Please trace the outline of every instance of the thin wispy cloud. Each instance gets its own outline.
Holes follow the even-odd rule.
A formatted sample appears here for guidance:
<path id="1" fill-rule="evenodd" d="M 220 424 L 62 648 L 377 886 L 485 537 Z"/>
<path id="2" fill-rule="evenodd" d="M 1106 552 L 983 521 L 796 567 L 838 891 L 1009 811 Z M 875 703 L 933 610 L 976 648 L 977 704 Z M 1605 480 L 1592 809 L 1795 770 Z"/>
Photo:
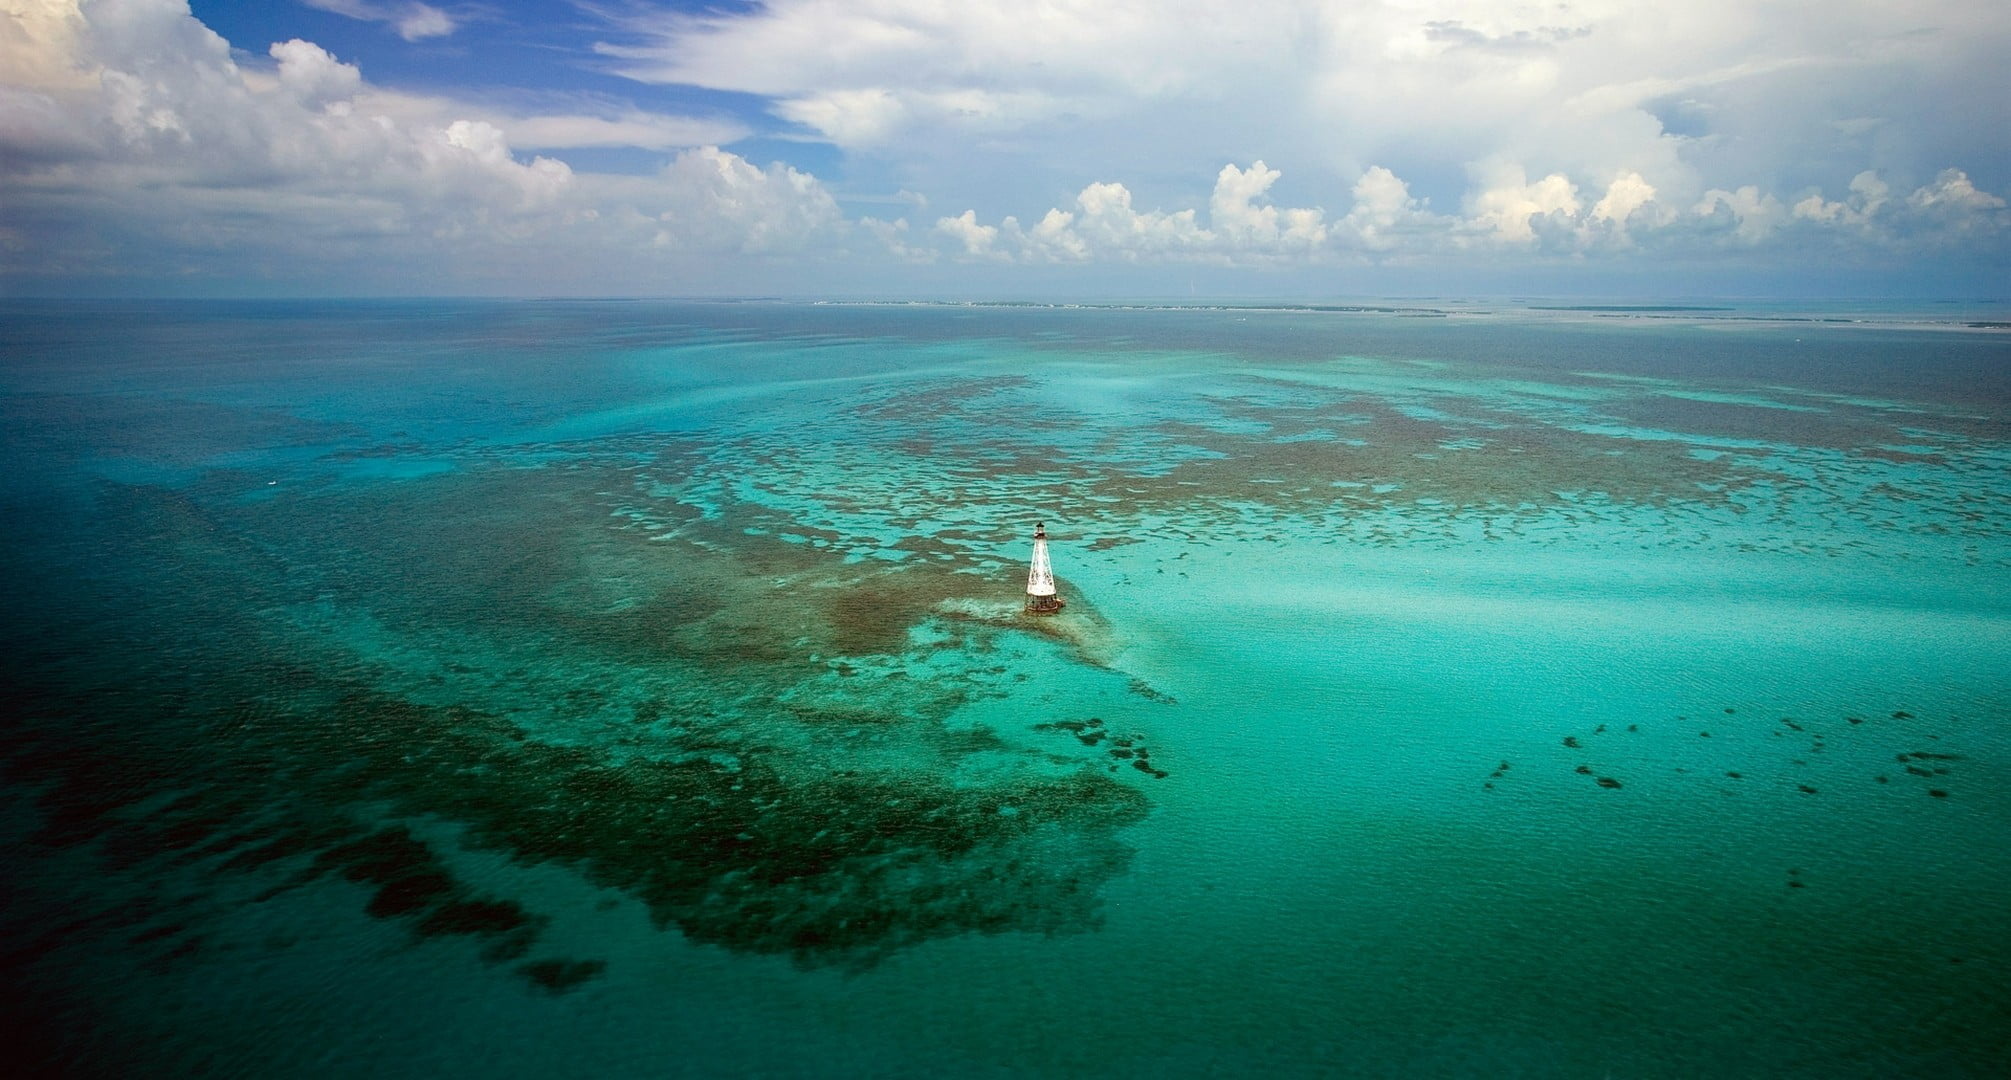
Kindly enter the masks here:
<path id="1" fill-rule="evenodd" d="M 307 6 L 362 21 L 384 23 L 406 41 L 413 42 L 451 35 L 458 27 L 457 17 L 442 9 L 422 2 L 383 3 L 372 0 L 300 0 Z"/>

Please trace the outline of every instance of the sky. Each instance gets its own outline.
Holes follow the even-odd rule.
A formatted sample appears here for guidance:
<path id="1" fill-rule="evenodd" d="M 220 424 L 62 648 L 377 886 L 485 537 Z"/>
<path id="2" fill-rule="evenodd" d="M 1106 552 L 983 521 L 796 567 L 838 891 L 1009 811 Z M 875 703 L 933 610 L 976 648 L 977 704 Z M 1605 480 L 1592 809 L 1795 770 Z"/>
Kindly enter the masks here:
<path id="1" fill-rule="evenodd" d="M 461 295 L 1055 299 L 1508 295 L 2002 298 L 2011 288 L 2011 7 L 2000 0 L 1579 0 L 1568 4 L 1451 0 L 785 0 L 662 3 L 655 0 L 0 0 L 0 295 L 285 296 Z"/>

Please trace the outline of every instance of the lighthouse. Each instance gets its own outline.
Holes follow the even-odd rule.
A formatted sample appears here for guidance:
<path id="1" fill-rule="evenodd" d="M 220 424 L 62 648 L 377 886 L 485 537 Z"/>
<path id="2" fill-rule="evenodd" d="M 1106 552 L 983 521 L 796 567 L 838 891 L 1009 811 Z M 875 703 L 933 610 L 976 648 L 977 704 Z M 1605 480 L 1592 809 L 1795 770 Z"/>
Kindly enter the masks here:
<path id="1" fill-rule="evenodd" d="M 1062 600 L 1058 597 L 1048 551 L 1044 523 L 1037 523 L 1034 535 L 1031 567 L 1028 580 L 1025 610 L 1028 614 L 1051 615 L 1059 612 L 1064 605 Z"/>

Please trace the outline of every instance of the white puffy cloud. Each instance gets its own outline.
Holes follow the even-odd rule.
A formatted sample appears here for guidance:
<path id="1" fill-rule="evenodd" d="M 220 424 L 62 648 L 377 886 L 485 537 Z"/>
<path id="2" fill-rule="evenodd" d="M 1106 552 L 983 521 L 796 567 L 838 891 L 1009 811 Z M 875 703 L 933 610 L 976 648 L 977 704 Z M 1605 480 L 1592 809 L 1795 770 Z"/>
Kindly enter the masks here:
<path id="1" fill-rule="evenodd" d="M 360 71 L 353 65 L 341 63 L 318 45 L 297 39 L 271 45 L 269 53 L 278 63 L 278 78 L 280 85 L 302 102 L 312 106 L 353 98 L 363 86 Z"/>
<path id="2" fill-rule="evenodd" d="M 1077 227 L 1087 250 L 1117 253 L 1121 258 L 1132 259 L 1173 256 L 1205 247 L 1210 241 L 1209 234 L 1197 224 L 1194 210 L 1185 210 L 1169 213 L 1154 210 L 1139 213 L 1132 205 L 1132 193 L 1120 183 L 1094 183 L 1083 189 L 1076 199 L 1081 216 Z"/>
<path id="3" fill-rule="evenodd" d="M 1322 212 L 1316 209 L 1281 209 L 1267 203 L 1259 203 L 1282 173 L 1257 160 L 1246 170 L 1240 170 L 1233 164 L 1225 165 L 1218 175 L 1210 201 L 1210 222 L 1217 235 L 1239 247 L 1258 250 L 1309 249 L 1318 245 L 1326 238 Z"/>
<path id="4" fill-rule="evenodd" d="M 1692 211 L 1696 216 L 1727 225 L 1732 235 L 1745 244 L 1757 244 L 1766 239 L 1787 220 L 1787 210 L 1775 196 L 1761 192 L 1757 186 L 1748 184 L 1731 191 L 1715 188 L 1707 191 Z"/>
<path id="5" fill-rule="evenodd" d="M 814 177 L 778 163 L 761 170 L 740 157 L 712 146 L 681 152 L 662 172 L 659 197 L 665 206 L 655 214 L 661 227 L 651 239 L 657 245 L 706 251 L 719 250 L 759 253 L 800 249 L 820 232 L 837 228 L 842 218 L 836 202 Z"/>
<path id="6" fill-rule="evenodd" d="M 1232 7 L 1207 0 L 966 0 L 785 0 L 692 14 L 619 7 L 605 60 L 633 78 L 762 95 L 780 134 L 834 145 L 837 193 L 801 168 L 753 163 L 727 150 L 766 120 L 661 115 L 591 93 L 494 94 L 472 101 L 372 84 L 367 72 L 307 40 L 227 44 L 191 16 L 184 0 L 0 0 L 0 273 L 79 275 L 136 267 L 195 274 L 243 264 L 274 275 L 345 259 L 451 290 L 472 279 L 535 292 L 543 274 L 573 273 L 592 291 L 676 291 L 695 274 L 742 266 L 753 291 L 768 291 L 758 267 L 827 265 L 797 279 L 871 291 L 879 268 L 934 261 L 930 287 L 967 262 L 1030 275 L 1041 265 L 1185 263 L 1278 270 L 1376 262 L 1479 266 L 1712 254 L 1789 264 L 1808 255 L 1895 266 L 1926 251 L 2003 258 L 2011 150 L 1997 117 L 2011 91 L 1990 52 L 2011 42 L 2004 19 L 1951 0 L 1927 0 L 1902 13 L 1872 0 L 1837 0 L 1816 20 L 1788 5 L 1709 0 L 1664 10 L 1606 0 L 1370 0 L 1361 4 L 1257 0 Z M 332 0 L 320 6 L 424 39 L 472 8 Z M 669 159 L 646 176 L 584 172 L 591 147 L 645 148 Z M 862 203 L 901 189 L 915 220 L 846 219 L 847 190 Z M 981 211 L 923 215 L 924 203 Z"/>
<path id="7" fill-rule="evenodd" d="M 1033 261 L 1076 262 L 1103 259 L 1135 262 L 1197 259 L 1228 264 L 1266 262 L 1309 253 L 1327 240 L 1322 210 L 1276 207 L 1265 198 L 1280 174 L 1257 160 L 1247 170 L 1230 163 L 1219 171 L 1209 203 L 1209 223 L 1203 227 L 1196 210 L 1137 210 L 1132 192 L 1122 183 L 1092 182 L 1078 193 L 1073 210 L 1050 208 L 1032 229 L 1022 229 L 1015 217 L 1005 217 L 998 226 L 979 225 L 973 210 L 937 221 L 937 231 L 962 243 L 963 254 L 980 257 L 1007 255 Z"/>
<path id="8" fill-rule="evenodd" d="M 960 216 L 939 218 L 935 226 L 936 230 L 955 240 L 962 247 L 962 253 L 973 257 L 988 258 L 997 254 L 996 245 L 1000 230 L 997 226 L 983 225 L 977 222 L 975 211 L 967 209 Z"/>
<path id="9" fill-rule="evenodd" d="M 456 120 L 438 133 L 437 137 L 420 143 L 421 156 L 431 172 L 451 177 L 451 183 L 463 190 L 487 182 L 500 181 L 516 193 L 515 209 L 530 210 L 552 203 L 564 192 L 574 178 L 571 170 L 564 162 L 541 156 L 524 165 L 517 163 L 502 131 L 483 121 Z"/>
<path id="10" fill-rule="evenodd" d="M 1573 258 L 1643 249 L 1687 252 L 1744 251 L 1764 245 L 1790 226 L 1818 229 L 1833 242 L 1868 254 L 1929 247 L 2005 230 L 2004 200 L 1976 188 L 1965 175 L 1952 169 L 1900 202 L 1891 199 L 1888 185 L 1869 170 L 1851 180 L 1849 202 L 1829 202 L 1816 190 L 1791 208 L 1756 185 L 1710 190 L 1685 213 L 1667 205 L 1639 173 L 1625 172 L 1609 180 L 1601 197 L 1590 203 L 1571 178 L 1556 172 L 1531 182 L 1520 165 L 1497 161 L 1475 170 L 1464 216 L 1438 214 L 1388 167 L 1371 166 L 1353 183 L 1351 208 L 1329 224 L 1318 209 L 1283 209 L 1259 201 L 1281 175 L 1256 161 L 1248 170 L 1229 164 L 1218 173 L 1205 225 L 1195 209 L 1138 211 L 1131 191 L 1119 182 L 1095 182 L 1082 189 L 1072 209 L 1050 208 L 1030 230 L 1008 215 L 995 226 L 980 223 L 974 210 L 937 220 L 936 233 L 956 243 L 949 255 L 1028 262 L 1142 262 L 1195 261 L 1226 265 L 1313 265 L 1349 259 L 1470 259 L 1508 253 Z"/>
<path id="11" fill-rule="evenodd" d="M 16 90 L 82 90 L 95 82 L 93 74 L 75 62 L 79 41 L 87 26 L 75 3 L 64 0 L 11 0 L 0 8 L 0 66 L 1 80 Z"/>
<path id="12" fill-rule="evenodd" d="M 653 177 L 579 175 L 561 158 L 523 152 L 525 146 L 637 145 L 670 148 L 741 130 L 733 125 L 629 111 L 614 115 L 516 114 L 372 87 L 358 68 L 299 38 L 270 45 L 270 67 L 239 62 L 229 45 L 191 16 L 184 0 L 6 0 L 0 59 L 33 58 L 0 71 L 0 169 L 8 194 L 0 203 L 0 273 L 75 276 L 185 272 L 310 278 L 336 265 L 382 277 L 422 275 L 428 287 L 452 291 L 466 279 L 535 281 L 546 265 L 509 258 L 516 249 L 597 272 L 605 283 L 617 266 L 651 266 L 652 252 L 757 254 L 794 251 L 843 229 L 836 202 L 815 178 L 780 164 L 763 169 L 709 144 L 686 149 Z"/>
<path id="13" fill-rule="evenodd" d="M 74 149 L 71 166 L 60 171 L 32 170 L 15 180 L 29 196 L 58 184 L 91 192 L 128 210 L 172 215 L 174 199 L 197 191 L 211 194 L 192 203 L 213 206 L 217 195 L 228 195 L 241 213 L 254 209 L 262 192 L 393 198 L 411 210 L 423 206 L 443 215 L 505 213 L 546 203 L 570 182 L 570 169 L 551 159 L 516 160 L 499 130 L 481 121 L 456 121 L 436 126 L 404 126 L 354 106 L 364 85 L 359 71 L 311 43 L 293 39 L 270 47 L 277 67 L 260 78 L 247 78 L 224 41 L 191 17 L 181 0 L 92 0 L 75 8 L 82 24 L 69 42 L 68 67 L 91 73 L 95 84 L 45 88 L 42 95 L 90 140 Z"/>
<path id="14" fill-rule="evenodd" d="M 1535 182 L 1528 182 L 1522 166 L 1495 161 L 1476 169 L 1476 179 L 1482 186 L 1468 199 L 1471 222 L 1486 239 L 1514 246 L 1532 246 L 1537 240 L 1536 226 L 1539 218 L 1548 217 L 1561 222 L 1576 218 L 1581 208 L 1576 186 L 1563 174 L 1553 173 Z"/>
<path id="15" fill-rule="evenodd" d="M 1935 249 L 1952 250 L 1969 245 L 1986 244 L 2011 232 L 2011 215 L 2007 215 L 2005 199 L 1978 189 L 1964 171 L 1949 168 L 1903 197 L 1896 197 L 1891 185 L 1875 171 L 1866 170 L 1851 179 L 1844 198 L 1832 201 L 1815 189 L 1794 203 L 1790 213 L 1805 238 L 1812 231 L 1871 250 Z"/>
<path id="16" fill-rule="evenodd" d="M 1614 178 L 1603 197 L 1593 206 L 1591 215 L 1594 220 L 1623 224 L 1637 212 L 1654 201 L 1656 189 L 1637 172 L 1629 171 Z"/>
<path id="17" fill-rule="evenodd" d="M 1091 178 L 1149 177 L 1153 203 L 1208 206 L 1216 244 L 1239 236 L 1251 251 L 1274 249 L 1263 206 L 1246 223 L 1197 180 L 1224 159 L 1255 161 L 1336 194 L 1377 166 L 1408 179 L 1403 198 L 1463 210 L 1465 247 L 1475 252 L 1622 249 L 1706 211 L 1737 245 L 1764 244 L 1787 223 L 1815 220 L 1769 204 L 1871 168 L 1913 186 L 1956 163 L 1990 191 L 2011 183 L 2011 153 L 2002 122 L 2011 24 L 1993 4 L 1948 0 L 1895 5 L 1878 0 L 1699 0 L 1671 7 L 1610 0 L 1249 0 L 1231 6 L 1208 0 L 1014 0 L 773 0 L 697 13 L 629 7 L 612 17 L 603 53 L 630 78 L 761 95 L 777 118 L 874 164 L 892 185 L 923 189 L 961 205 L 1021 205 L 1027 191 L 1076 186 Z M 1375 252 L 1431 230 L 1379 224 L 1365 208 L 1350 226 L 1335 218 L 1274 220 L 1309 255 L 1337 245 Z M 1355 205 L 1375 207 L 1379 192 L 1364 192 Z"/>
<path id="18" fill-rule="evenodd" d="M 1076 262 L 1087 261 L 1095 254 L 1085 240 L 1074 228 L 1075 214 L 1052 207 L 1031 230 L 1021 233 L 1016 219 L 1008 217 L 1004 223 L 1007 233 L 1015 238 L 1029 257 L 1040 260 L 1060 262 Z"/>
<path id="19" fill-rule="evenodd" d="M 2002 198 L 1978 190 L 1962 170 L 1948 169 L 1941 172 L 1933 183 L 1917 190 L 1907 199 L 1910 205 L 1925 210 L 1950 212 L 1958 215 L 2002 209 L 2007 205 Z"/>
<path id="20" fill-rule="evenodd" d="M 1353 204 L 1347 215 L 1336 223 L 1332 234 L 1338 243 L 1372 253 L 1426 250 L 1449 232 L 1455 219 L 1432 213 L 1426 201 L 1412 196 L 1406 183 L 1384 166 L 1372 166 L 1364 171 L 1352 188 Z"/>
<path id="21" fill-rule="evenodd" d="M 1886 203 L 1891 189 L 1873 170 L 1866 170 L 1855 176 L 1848 186 L 1852 196 L 1848 201 L 1834 202 L 1825 200 L 1819 191 L 1813 192 L 1795 203 L 1792 209 L 1794 217 L 1824 224 L 1862 225 L 1874 218 Z"/>

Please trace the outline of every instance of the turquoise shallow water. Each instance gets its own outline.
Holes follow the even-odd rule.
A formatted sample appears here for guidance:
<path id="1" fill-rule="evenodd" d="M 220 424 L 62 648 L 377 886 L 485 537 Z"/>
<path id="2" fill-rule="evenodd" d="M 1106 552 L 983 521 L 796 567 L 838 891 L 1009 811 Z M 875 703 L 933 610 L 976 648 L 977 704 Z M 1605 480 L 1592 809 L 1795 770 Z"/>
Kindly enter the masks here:
<path id="1" fill-rule="evenodd" d="M 75 1073 L 670 1075 L 1999 1075 L 2011 1061 L 2011 428 L 2011 339 L 1936 310 L 1824 311 L 1551 312 L 1510 305 L 1347 311 L 417 303 L 0 306 L 7 536 L 4 924 L 10 1007 L 36 1034 L 22 1052 Z M 1068 610 L 1048 621 L 1017 613 L 1032 522 L 1047 521 Z"/>

